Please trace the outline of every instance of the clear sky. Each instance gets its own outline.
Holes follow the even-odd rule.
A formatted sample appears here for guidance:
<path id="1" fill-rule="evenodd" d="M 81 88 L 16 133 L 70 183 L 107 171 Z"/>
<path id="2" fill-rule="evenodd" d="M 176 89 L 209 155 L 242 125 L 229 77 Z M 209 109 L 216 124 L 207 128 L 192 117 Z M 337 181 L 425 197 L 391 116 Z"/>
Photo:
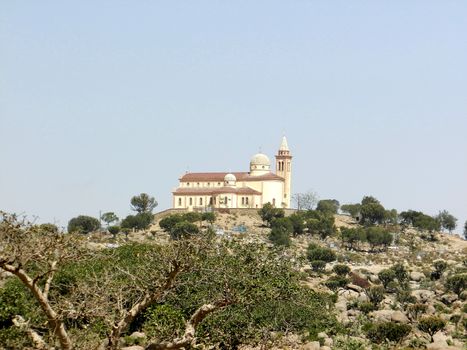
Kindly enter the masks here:
<path id="1" fill-rule="evenodd" d="M 260 148 L 272 158 L 284 133 L 294 156 L 293 192 L 315 191 L 323 198 L 336 198 L 342 203 L 357 202 L 366 194 L 375 196 L 388 208 L 421 210 L 433 215 L 444 208 L 459 218 L 460 227 L 467 217 L 467 0 L 443 0 L 331 1 L 327 0 L 149 1 L 0 1 L 0 210 L 38 216 L 40 222 L 55 222 L 64 227 L 71 217 L 81 214 L 97 216 L 100 211 L 115 211 L 120 217 L 130 213 L 129 199 L 142 191 L 157 197 L 160 210 L 171 206 L 171 193 L 184 171 L 247 171 L 250 158 Z"/>

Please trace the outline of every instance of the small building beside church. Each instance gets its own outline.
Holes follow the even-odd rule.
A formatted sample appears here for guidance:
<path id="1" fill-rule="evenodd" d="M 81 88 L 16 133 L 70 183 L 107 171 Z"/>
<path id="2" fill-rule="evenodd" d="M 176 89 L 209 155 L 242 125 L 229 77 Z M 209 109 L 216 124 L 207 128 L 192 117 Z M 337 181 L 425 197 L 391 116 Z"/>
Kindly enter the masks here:
<path id="1" fill-rule="evenodd" d="M 275 158 L 275 173 L 271 171 L 271 163 L 269 157 L 262 153 L 255 154 L 250 161 L 248 172 L 216 172 L 186 173 L 179 180 L 179 187 L 173 191 L 173 209 L 204 210 L 208 208 L 261 208 L 264 204 L 269 203 L 276 207 L 285 208 L 290 208 L 291 196 L 291 186 L 292 156 L 289 149 L 286 137 L 283 137 L 281 144 Z"/>

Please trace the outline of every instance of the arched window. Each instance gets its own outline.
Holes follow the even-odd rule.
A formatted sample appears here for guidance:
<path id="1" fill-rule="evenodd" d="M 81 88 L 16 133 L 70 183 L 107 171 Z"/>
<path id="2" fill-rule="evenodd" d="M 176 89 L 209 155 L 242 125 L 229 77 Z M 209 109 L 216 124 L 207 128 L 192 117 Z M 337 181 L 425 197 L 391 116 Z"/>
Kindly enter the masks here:
<path id="1" fill-rule="evenodd" d="M 201 198 L 199 198 L 199 205 L 203 205 L 203 199 Z"/>
<path id="2" fill-rule="evenodd" d="M 178 206 L 182 206 L 182 199 L 180 198 L 178 198 Z"/>
<path id="3" fill-rule="evenodd" d="M 193 205 L 193 198 L 190 197 L 189 200 L 189 204 L 190 206 Z"/>

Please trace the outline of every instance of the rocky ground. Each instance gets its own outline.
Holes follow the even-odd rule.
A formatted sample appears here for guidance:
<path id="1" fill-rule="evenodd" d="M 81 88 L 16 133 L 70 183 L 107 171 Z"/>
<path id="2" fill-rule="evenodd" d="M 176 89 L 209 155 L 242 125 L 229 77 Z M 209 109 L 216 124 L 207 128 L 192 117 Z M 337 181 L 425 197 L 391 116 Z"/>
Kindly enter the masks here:
<path id="1" fill-rule="evenodd" d="M 289 251 L 297 260 L 302 262 L 301 269 L 306 277 L 303 282 L 308 287 L 318 291 L 332 292 L 323 283 L 333 274 L 332 267 L 338 263 L 346 263 L 351 269 L 351 282 L 336 291 L 335 313 L 348 332 L 347 336 L 334 336 L 323 333 L 318 334 L 318 341 L 303 341 L 304 337 L 293 334 L 289 335 L 278 335 L 271 348 L 282 349 L 321 349 L 370 349 L 375 348 L 366 337 L 363 329 L 365 324 L 389 321 L 412 326 L 412 331 L 405 341 L 395 348 L 458 349 L 466 349 L 466 331 L 461 322 L 467 317 L 467 290 L 459 295 L 447 291 L 445 286 L 446 278 L 454 273 L 465 273 L 467 269 L 467 241 L 455 235 L 438 233 L 434 242 L 428 241 L 422 232 L 411 229 L 393 231 L 396 242 L 385 251 L 379 252 L 370 252 L 364 246 L 357 251 L 344 249 L 338 236 L 321 240 L 317 237 L 303 235 L 293 239 Z M 432 342 L 428 335 L 417 329 L 417 318 L 409 312 L 406 303 L 400 301 L 394 291 L 387 291 L 377 309 L 369 312 L 362 311 L 360 305 L 369 301 L 365 287 L 381 285 L 378 274 L 381 270 L 389 268 L 397 263 L 402 263 L 408 272 L 408 294 L 411 298 L 410 302 L 423 305 L 423 315 L 437 315 L 446 321 L 446 328 L 434 334 Z M 239 237 L 247 241 L 255 241 L 268 242 L 268 230 L 257 215 L 219 214 L 213 227 L 219 236 L 228 239 Z M 334 249 L 338 255 L 338 261 L 327 265 L 324 273 L 314 273 L 304 258 L 307 246 L 312 242 Z M 129 235 L 128 239 L 139 241 L 149 239 L 163 242 L 169 239 L 167 234 L 162 231 L 156 222 L 149 231 L 143 235 L 137 233 Z M 447 264 L 447 268 L 438 280 L 432 280 L 430 277 L 435 260 L 444 260 Z M 358 225 L 350 216 L 336 215 L 336 227 L 350 227 Z M 238 233 L 238 227 L 246 227 L 246 232 Z"/>

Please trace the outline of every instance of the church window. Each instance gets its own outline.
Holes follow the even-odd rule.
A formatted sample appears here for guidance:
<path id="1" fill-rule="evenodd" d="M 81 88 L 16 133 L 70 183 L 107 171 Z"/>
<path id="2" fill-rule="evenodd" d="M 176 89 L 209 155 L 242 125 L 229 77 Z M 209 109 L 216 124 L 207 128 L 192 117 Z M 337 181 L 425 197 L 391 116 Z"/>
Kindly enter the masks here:
<path id="1" fill-rule="evenodd" d="M 201 198 L 199 198 L 199 205 L 203 205 L 203 199 Z"/>
<path id="2" fill-rule="evenodd" d="M 224 203 L 227 204 L 227 196 L 225 196 L 224 199 Z"/>
<path id="3" fill-rule="evenodd" d="M 247 196 L 245 199 L 245 204 L 248 205 L 249 203 L 249 199 Z"/>
<path id="4" fill-rule="evenodd" d="M 178 205 L 181 206 L 182 204 L 182 199 L 180 198 L 178 198 Z"/>
<path id="5" fill-rule="evenodd" d="M 242 197 L 242 201 L 241 199 L 242 205 L 245 205 L 245 197 Z"/>
<path id="6" fill-rule="evenodd" d="M 186 185 L 189 187 L 190 185 L 190 183 L 188 181 Z"/>
<path id="7" fill-rule="evenodd" d="M 198 188 L 200 185 L 199 181 L 197 184 Z"/>
<path id="8" fill-rule="evenodd" d="M 191 206 L 193 204 L 193 200 L 190 196 L 189 201 L 189 205 Z"/>
<path id="9" fill-rule="evenodd" d="M 213 203 L 213 197 L 210 197 L 209 201 L 209 205 L 212 205 Z"/>
<path id="10" fill-rule="evenodd" d="M 276 199 L 274 197 L 273 200 L 272 204 L 275 208 L 276 203 Z"/>
<path id="11" fill-rule="evenodd" d="M 207 184 L 208 188 L 210 185 L 209 181 Z"/>

